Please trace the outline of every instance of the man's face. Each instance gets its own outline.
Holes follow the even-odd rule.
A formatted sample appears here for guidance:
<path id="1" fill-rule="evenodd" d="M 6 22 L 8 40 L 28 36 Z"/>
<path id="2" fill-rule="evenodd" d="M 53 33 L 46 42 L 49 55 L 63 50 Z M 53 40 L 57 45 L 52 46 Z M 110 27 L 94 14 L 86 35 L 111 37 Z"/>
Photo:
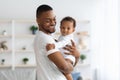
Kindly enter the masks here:
<path id="1" fill-rule="evenodd" d="M 53 33 L 54 32 L 55 32 L 56 18 L 56 17 L 53 12 L 52 10 L 44 12 L 37 18 L 37 22 L 39 26 L 40 30 L 41 30 L 46 33 L 49 34 Z"/>

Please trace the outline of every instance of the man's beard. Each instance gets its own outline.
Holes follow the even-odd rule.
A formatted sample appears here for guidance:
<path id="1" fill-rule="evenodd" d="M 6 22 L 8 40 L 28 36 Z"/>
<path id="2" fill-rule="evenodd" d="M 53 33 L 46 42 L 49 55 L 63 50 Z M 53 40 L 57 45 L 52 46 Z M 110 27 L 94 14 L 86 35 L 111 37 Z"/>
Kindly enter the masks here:
<path id="1" fill-rule="evenodd" d="M 55 32 L 55 28 L 54 30 L 50 31 L 52 30 L 45 30 L 49 33 L 54 33 Z"/>
<path id="2" fill-rule="evenodd" d="M 46 29 L 43 27 L 42 26 L 42 30 L 47 33 L 50 34 L 55 32 L 55 28 L 53 29 Z"/>
<path id="3" fill-rule="evenodd" d="M 48 34 L 54 33 L 55 31 L 55 27 L 51 29 L 50 28 L 48 29 L 43 27 L 44 25 L 37 24 L 39 25 L 39 29 Z M 54 26 L 56 25 L 52 25 L 50 26 Z"/>

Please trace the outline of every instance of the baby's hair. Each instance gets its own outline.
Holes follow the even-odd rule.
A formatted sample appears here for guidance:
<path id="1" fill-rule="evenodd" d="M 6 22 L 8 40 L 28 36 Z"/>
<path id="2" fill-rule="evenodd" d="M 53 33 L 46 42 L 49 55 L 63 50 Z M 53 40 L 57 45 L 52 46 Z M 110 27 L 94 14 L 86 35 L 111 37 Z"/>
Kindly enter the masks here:
<path id="1" fill-rule="evenodd" d="M 66 17 L 64 17 L 61 21 L 60 23 L 61 25 L 63 21 L 68 21 L 73 22 L 73 26 L 75 29 L 76 25 L 76 20 L 73 18 L 69 16 Z"/>
<path id="2" fill-rule="evenodd" d="M 41 14 L 42 13 L 48 11 L 53 10 L 52 7 L 48 6 L 50 5 L 42 4 L 44 5 L 41 5 L 37 8 L 36 13 L 36 18 L 38 18 Z"/>

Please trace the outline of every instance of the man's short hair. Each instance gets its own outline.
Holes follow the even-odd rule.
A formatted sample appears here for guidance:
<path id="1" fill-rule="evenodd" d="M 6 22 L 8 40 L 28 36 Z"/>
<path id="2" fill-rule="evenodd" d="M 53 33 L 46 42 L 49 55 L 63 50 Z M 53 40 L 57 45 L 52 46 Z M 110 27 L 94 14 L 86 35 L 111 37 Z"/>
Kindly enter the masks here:
<path id="1" fill-rule="evenodd" d="M 36 13 L 36 18 L 38 18 L 41 14 L 42 13 L 48 11 L 53 10 L 51 6 L 44 4 L 42 5 L 41 5 L 37 8 Z"/>

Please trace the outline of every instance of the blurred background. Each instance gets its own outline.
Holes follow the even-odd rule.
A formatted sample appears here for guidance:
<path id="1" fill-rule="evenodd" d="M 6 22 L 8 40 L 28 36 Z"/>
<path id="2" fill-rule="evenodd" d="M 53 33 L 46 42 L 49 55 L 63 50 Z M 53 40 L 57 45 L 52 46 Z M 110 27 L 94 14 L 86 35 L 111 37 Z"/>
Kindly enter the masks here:
<path id="1" fill-rule="evenodd" d="M 22 68 L 24 72 L 27 68 L 31 69 L 26 71 L 26 73 L 30 71 L 32 75 L 28 75 L 24 74 L 24 75 L 29 76 L 33 75 L 33 76 L 30 80 L 34 80 L 35 78 L 35 68 L 36 64 L 35 59 L 33 48 L 33 40 L 35 35 L 31 33 L 30 27 L 34 25 L 35 26 L 37 26 L 36 21 L 36 10 L 39 5 L 43 4 L 47 4 L 53 7 L 54 10 L 56 15 L 57 23 L 56 27 L 56 31 L 54 35 L 56 39 L 59 34 L 59 23 L 62 18 L 66 16 L 70 16 L 76 19 L 77 23 L 77 29 L 76 27 L 75 37 L 77 45 L 78 48 L 81 53 L 82 54 L 86 56 L 84 63 L 79 62 L 79 63 L 76 67 L 75 71 L 80 72 L 80 74 L 84 79 L 85 80 L 120 80 L 120 26 L 120 5 L 120 1 L 116 0 L 61 0 L 57 1 L 51 0 L 0 0 L 0 45 L 2 44 L 7 46 L 7 48 L 0 47 L 0 59 L 1 63 L 0 68 L 0 79 L 4 80 L 8 80 L 9 75 L 11 71 L 7 73 L 5 72 L 6 70 L 12 70 L 16 71 L 13 75 L 18 71 L 16 70 L 21 70 Z M 25 58 L 29 59 L 27 65 L 24 64 L 24 58 Z M 28 80 L 23 77 L 22 71 L 20 74 L 22 78 L 19 80 Z M 18 77 L 14 78 L 11 78 L 11 80 L 17 80 Z M 5 77 L 6 74 L 8 77 Z M 3 73 L 5 74 L 4 76 Z"/>

